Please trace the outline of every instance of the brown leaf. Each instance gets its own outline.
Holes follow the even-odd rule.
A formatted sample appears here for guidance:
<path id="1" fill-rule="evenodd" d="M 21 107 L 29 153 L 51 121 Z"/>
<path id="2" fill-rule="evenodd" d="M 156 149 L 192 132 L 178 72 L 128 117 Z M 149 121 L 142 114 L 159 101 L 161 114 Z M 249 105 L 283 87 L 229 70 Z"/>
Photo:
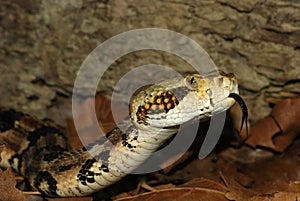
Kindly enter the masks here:
<path id="1" fill-rule="evenodd" d="M 272 196 L 271 201 L 290 201 L 294 200 L 297 201 L 299 199 L 300 193 L 298 192 L 299 193 L 291 192 L 277 192 L 279 193 L 274 193 Z M 251 199 L 250 201 L 256 201 L 252 199 Z M 266 195 L 265 198 L 267 197 Z M 268 197 L 270 197 L 269 195 Z"/>
<path id="2" fill-rule="evenodd" d="M 68 130 L 67 135 L 70 141 L 72 149 L 76 149 L 82 147 L 82 140 L 84 140 L 84 144 L 88 144 L 93 142 L 103 137 L 105 133 L 109 131 L 115 127 L 114 118 L 116 118 L 117 123 L 120 119 L 124 119 L 126 115 L 128 115 L 127 107 L 122 103 L 114 103 L 114 106 L 119 107 L 115 110 L 119 112 L 113 116 L 111 109 L 111 103 L 108 99 L 101 95 L 97 95 L 95 99 L 93 98 L 88 98 L 82 102 L 78 103 L 74 103 L 80 105 L 80 109 L 77 113 L 77 121 L 76 129 L 72 118 L 67 120 Z M 95 100 L 95 109 L 96 115 L 98 122 L 94 122 L 92 116 L 94 115 L 92 105 Z M 84 139 L 80 139 L 77 133 L 80 132 L 80 136 L 84 136 Z M 99 126 L 100 128 L 101 134 L 97 132 Z"/>
<path id="3" fill-rule="evenodd" d="M 264 200 L 273 201 L 283 201 L 298 200 L 298 199 L 300 195 L 300 185 L 298 184 L 292 183 L 294 182 L 288 183 L 279 181 L 277 182 L 266 182 L 264 186 L 259 186 L 259 188 L 255 188 L 250 191 L 254 192 L 256 192 L 255 193 L 244 196 L 239 195 L 239 197 L 230 197 L 228 196 L 229 199 L 239 200 L 260 201 L 266 201 Z M 244 188 L 241 192 L 246 192 L 251 190 L 249 190 Z M 236 192 L 238 191 L 234 190 L 236 194 Z"/>
<path id="4" fill-rule="evenodd" d="M 241 185 L 233 179 L 231 179 L 227 182 L 228 186 L 228 191 L 225 196 L 230 200 L 246 200 L 252 197 L 257 194 L 257 193 L 251 190 L 247 189 Z"/>
<path id="5" fill-rule="evenodd" d="M 200 187 L 214 190 L 218 191 L 223 192 L 225 193 L 228 189 L 227 188 L 224 184 L 217 181 L 205 178 L 196 178 L 189 181 L 182 185 L 179 186 L 184 187 Z"/>
<path id="6" fill-rule="evenodd" d="M 170 158 L 166 161 L 161 164 L 160 167 L 164 169 L 161 170 L 165 173 L 163 174 L 168 174 L 171 170 L 179 164 L 183 163 L 185 161 L 194 153 L 193 150 L 189 150 L 184 153 L 180 153 Z M 171 163 L 172 164 L 168 166 L 166 165 L 173 161 L 175 160 L 173 159 L 178 159 L 175 162 Z M 163 168 L 164 167 L 166 168 Z"/>
<path id="7" fill-rule="evenodd" d="M 278 180 L 283 182 L 287 182 L 291 181 L 300 180 L 300 166 L 299 161 L 300 145 L 300 141 L 298 140 L 287 150 L 283 154 L 275 156 L 271 159 L 254 164 L 244 169 L 244 172 L 254 178 L 256 183 L 262 183 L 265 181 L 276 181 Z"/>
<path id="8" fill-rule="evenodd" d="M 213 201 L 226 201 L 228 200 L 224 197 L 224 193 L 208 189 L 198 188 L 197 187 L 193 188 L 192 187 L 188 188 L 181 188 L 177 187 L 172 189 L 167 189 L 149 192 L 134 196 L 126 197 L 128 198 L 117 199 L 117 201 L 124 201 L 128 200 L 133 201 L 150 201 L 148 200 L 155 201 L 159 201 L 163 200 L 168 201 L 168 200 L 173 201 L 180 201 L 185 200 L 194 201 L 198 201 L 199 199 Z"/>
<path id="9" fill-rule="evenodd" d="M 217 167 L 219 175 L 221 175 L 224 182 L 226 183 L 226 178 L 230 178 L 236 180 L 234 181 L 238 181 L 238 183 L 245 186 L 250 186 L 248 185 L 252 184 L 254 179 L 249 176 L 250 175 L 245 174 L 242 170 L 244 170 L 243 168 L 243 164 L 242 164 L 235 160 L 236 157 L 240 155 L 242 157 L 243 154 L 237 153 L 233 153 L 237 156 L 234 158 L 232 156 L 232 152 L 231 154 L 225 153 L 221 153 L 216 163 L 217 163 Z"/>
<path id="10" fill-rule="evenodd" d="M 120 194 L 113 199 L 116 200 L 172 200 L 210 200 L 214 201 L 219 200 L 225 200 L 224 195 L 228 189 L 222 183 L 212 180 L 204 178 L 196 178 L 184 184 L 177 186 L 172 185 L 174 184 L 166 184 L 155 186 L 155 190 L 146 193 L 138 194 L 140 195 L 131 196 L 127 193 Z"/>
<path id="11" fill-rule="evenodd" d="M 269 195 L 274 194 L 278 192 L 283 192 L 296 193 L 300 193 L 300 186 L 299 182 L 287 182 L 280 180 L 276 181 L 267 181 L 263 184 L 252 188 L 254 190 L 258 192 L 260 192 L 260 194 L 264 194 Z"/>
<path id="12" fill-rule="evenodd" d="M 256 161 L 252 161 L 252 163 L 240 163 L 234 160 L 234 158 L 227 158 L 227 155 L 222 154 L 222 155 L 217 162 L 218 167 L 227 178 L 232 178 L 236 181 L 243 186 L 247 186 L 247 189 L 251 189 L 252 191 L 256 192 L 257 196 L 268 195 L 274 196 L 276 192 L 285 192 L 300 193 L 300 186 L 299 182 L 291 182 L 294 181 L 300 180 L 299 156 L 300 148 L 300 142 L 298 139 L 287 151 L 280 155 L 276 155 L 270 158 L 264 160 Z M 235 154 L 238 156 L 243 157 L 243 154 Z"/>
<path id="13" fill-rule="evenodd" d="M 14 175 L 10 169 L 9 169 L 5 171 L 4 172 L 0 170 L 0 193 L 1 191 L 0 201 L 6 201 L 10 200 L 19 201 L 26 201 L 26 199 L 22 192 L 15 187 L 16 185 L 16 183 Z"/>
<path id="14" fill-rule="evenodd" d="M 290 99 L 286 99 L 278 103 L 274 108 L 271 113 L 271 114 L 276 120 L 279 124 L 282 130 L 283 134 L 274 137 L 273 141 L 278 151 L 282 152 L 284 150 L 289 146 L 296 136 L 296 135 L 300 133 L 300 126 L 299 122 L 300 116 L 300 97 L 296 98 Z"/>
<path id="15" fill-rule="evenodd" d="M 252 150 L 254 149 L 246 146 L 243 146 L 238 149 L 232 148 L 228 148 L 221 152 L 220 155 L 221 157 L 230 159 L 230 160 L 242 163 L 243 164 L 247 164 L 256 163 L 260 161 L 265 161 L 265 160 L 273 157 L 274 155 L 274 153 L 267 150 L 262 149 L 258 149 Z"/>
<path id="16" fill-rule="evenodd" d="M 71 197 L 67 198 L 47 198 L 48 201 L 91 201 L 94 199 L 91 197 Z"/>
<path id="17" fill-rule="evenodd" d="M 251 128 L 251 134 L 249 138 L 246 142 L 249 145 L 253 147 L 261 146 L 269 148 L 279 152 L 283 152 L 292 142 L 296 136 L 296 135 L 300 133 L 300 126 L 299 122 L 300 116 L 300 97 L 296 98 L 286 99 L 278 103 L 273 109 L 270 115 L 265 118 L 259 122 Z"/>
<path id="18" fill-rule="evenodd" d="M 272 140 L 272 137 L 276 134 L 280 132 L 280 129 L 276 124 L 273 119 L 269 116 L 260 121 L 251 128 L 251 132 L 250 137 L 246 140 L 246 144 L 250 145 L 253 147 L 255 147 L 259 145 L 261 146 L 270 148 L 275 150 L 276 148 Z"/>

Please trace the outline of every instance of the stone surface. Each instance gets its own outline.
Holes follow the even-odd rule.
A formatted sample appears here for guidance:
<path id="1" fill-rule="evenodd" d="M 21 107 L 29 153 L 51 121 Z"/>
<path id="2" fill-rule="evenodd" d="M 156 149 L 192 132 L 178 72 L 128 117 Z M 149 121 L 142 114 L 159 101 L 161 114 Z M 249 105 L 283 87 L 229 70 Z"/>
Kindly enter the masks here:
<path id="1" fill-rule="evenodd" d="M 298 96 L 300 92 L 299 84 L 300 80 L 300 2 L 284 0 L 257 0 L 253 1 L 223 0 L 192 0 L 188 1 L 178 0 L 155 1 L 151 0 L 118 0 L 100 1 L 92 0 L 60 1 L 32 0 L 26 1 L 0 1 L 0 91 L 1 95 L 0 104 L 22 110 L 43 117 L 51 118 L 65 125 L 64 117 L 70 114 L 69 109 L 64 104 L 70 100 L 73 84 L 80 66 L 89 53 L 102 42 L 120 33 L 134 29 L 152 27 L 163 28 L 176 31 L 189 37 L 201 45 L 209 53 L 218 68 L 235 73 L 239 79 L 241 92 L 248 104 L 251 114 L 250 119 L 254 122 L 268 114 L 270 110 L 269 105 L 275 103 L 282 98 Z M 148 50 L 129 54 L 117 60 L 105 73 L 99 85 L 98 91 L 108 96 L 112 93 L 114 87 L 122 76 L 137 66 L 153 63 L 168 66 L 183 74 L 194 69 L 181 59 L 166 53 Z M 82 88 L 82 94 L 88 84 Z"/>

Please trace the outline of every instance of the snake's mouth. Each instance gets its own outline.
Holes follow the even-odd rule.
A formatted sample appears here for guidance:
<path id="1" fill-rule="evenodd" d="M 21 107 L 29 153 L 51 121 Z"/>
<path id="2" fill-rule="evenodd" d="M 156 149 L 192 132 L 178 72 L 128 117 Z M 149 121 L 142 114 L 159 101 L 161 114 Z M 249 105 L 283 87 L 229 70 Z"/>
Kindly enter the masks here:
<path id="1" fill-rule="evenodd" d="M 236 93 L 230 93 L 228 97 L 233 98 L 239 105 L 242 111 L 242 120 L 239 133 L 241 133 L 244 123 L 245 123 L 247 136 L 248 136 L 248 127 L 247 123 L 248 119 L 248 110 L 246 104 L 242 98 Z"/>

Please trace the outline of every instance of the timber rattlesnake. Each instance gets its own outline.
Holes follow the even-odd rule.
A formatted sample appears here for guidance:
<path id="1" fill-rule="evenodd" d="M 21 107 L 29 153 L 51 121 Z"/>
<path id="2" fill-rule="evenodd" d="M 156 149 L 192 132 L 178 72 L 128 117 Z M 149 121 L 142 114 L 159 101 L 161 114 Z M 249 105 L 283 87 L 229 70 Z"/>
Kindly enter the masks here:
<path id="1" fill-rule="evenodd" d="M 174 78 L 148 87 L 140 91 L 133 96 L 130 105 L 130 121 L 124 123 L 125 130 L 115 128 L 106 134 L 106 138 L 76 151 L 69 152 L 66 138 L 59 128 L 54 125 L 14 110 L 2 108 L 0 110 L 0 144 L 2 148 L 0 155 L 0 167 L 11 167 L 29 181 L 31 187 L 48 196 L 58 197 L 79 196 L 87 195 L 98 191 L 117 181 L 136 168 L 168 139 L 175 134 L 179 125 L 192 120 L 199 120 L 210 117 L 215 114 L 229 109 L 235 102 L 235 98 L 239 96 L 237 80 L 233 74 L 220 73 L 220 75 L 202 76 L 198 74 L 191 74 L 183 78 Z"/>

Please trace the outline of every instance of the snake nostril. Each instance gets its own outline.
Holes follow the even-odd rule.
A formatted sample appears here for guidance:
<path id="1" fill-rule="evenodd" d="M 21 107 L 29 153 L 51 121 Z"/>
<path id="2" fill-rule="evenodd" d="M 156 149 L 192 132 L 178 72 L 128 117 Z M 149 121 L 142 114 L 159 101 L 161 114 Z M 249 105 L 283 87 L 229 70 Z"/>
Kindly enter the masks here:
<path id="1" fill-rule="evenodd" d="M 223 77 L 220 77 L 219 80 L 219 85 L 222 86 L 223 84 Z"/>
<path id="2" fill-rule="evenodd" d="M 209 97 L 213 96 L 212 95 L 212 90 L 211 89 L 207 89 L 206 92 Z"/>

